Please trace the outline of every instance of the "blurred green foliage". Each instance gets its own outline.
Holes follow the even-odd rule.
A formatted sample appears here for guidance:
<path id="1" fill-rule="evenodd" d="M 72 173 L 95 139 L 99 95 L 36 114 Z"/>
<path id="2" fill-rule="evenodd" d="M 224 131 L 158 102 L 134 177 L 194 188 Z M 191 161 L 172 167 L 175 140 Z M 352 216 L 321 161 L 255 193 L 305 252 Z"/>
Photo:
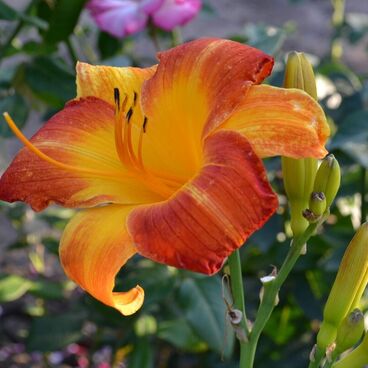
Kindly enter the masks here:
<path id="1" fill-rule="evenodd" d="M 83 357 L 94 367 L 104 362 L 117 368 L 120 362 L 127 359 L 129 368 L 171 367 L 176 368 L 237 368 L 238 349 L 226 318 L 226 306 L 223 300 L 224 288 L 220 275 L 205 277 L 193 273 L 176 270 L 136 257 L 122 270 L 117 280 L 117 286 L 126 289 L 139 283 L 145 289 L 146 299 L 142 309 L 135 315 L 125 318 L 87 295 L 65 278 L 58 264 L 57 252 L 59 235 L 73 211 L 51 208 L 36 217 L 25 205 L 0 202 L 0 219 L 5 225 L 1 227 L 0 256 L 0 347 L 14 348 L 14 353 L 0 356 L 0 366 L 8 367 L 16 355 L 38 351 L 17 366 L 29 367 L 33 358 L 35 366 L 82 367 Z M 310 240 L 307 254 L 300 260 L 281 292 L 279 305 L 268 323 L 257 354 L 256 367 L 302 367 L 306 364 L 322 314 L 323 303 L 327 296 L 344 250 L 360 221 L 366 218 L 368 153 L 368 74 L 358 75 L 339 59 L 327 53 L 322 59 L 312 55 L 319 82 L 320 100 L 335 133 L 327 147 L 337 157 L 343 169 L 342 185 L 330 217 L 321 232 Z M 154 61 L 153 55 L 137 56 L 134 51 L 135 37 L 118 40 L 102 32 L 97 32 L 89 22 L 80 21 L 85 0 L 30 1 L 22 12 L 0 0 L 0 111 L 9 111 L 20 128 L 24 127 L 32 111 L 37 111 L 39 120 L 44 120 L 75 96 L 75 60 L 82 59 L 94 63 L 144 66 Z M 280 265 L 289 247 L 291 232 L 278 159 L 270 159 L 266 163 L 274 187 L 280 195 L 280 210 L 241 250 L 248 317 L 253 319 L 259 302 L 260 277 L 268 273 L 273 265 Z M 281 86 L 286 50 L 285 43 L 298 25 L 291 22 L 279 28 L 264 24 L 249 23 L 236 34 L 227 37 L 253 45 L 275 56 L 277 63 L 268 83 Z M 359 45 L 368 36 L 368 14 L 346 14 L 344 20 L 330 41 Z M 1 120 L 0 135 L 1 170 L 9 163 L 8 140 L 13 136 Z M 203 11 L 206 17 L 217 17 L 215 8 L 208 0 Z M 170 46 L 170 35 L 159 34 L 162 45 Z"/>

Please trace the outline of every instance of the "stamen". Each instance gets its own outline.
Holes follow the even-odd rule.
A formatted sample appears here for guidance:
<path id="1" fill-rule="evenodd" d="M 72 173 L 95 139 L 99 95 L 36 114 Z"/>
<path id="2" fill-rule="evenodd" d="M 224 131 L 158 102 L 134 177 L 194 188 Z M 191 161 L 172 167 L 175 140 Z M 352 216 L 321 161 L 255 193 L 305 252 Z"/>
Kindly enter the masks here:
<path id="1" fill-rule="evenodd" d="M 142 152 L 143 136 L 145 132 L 143 126 L 140 132 L 139 140 L 138 145 L 138 164 L 139 168 L 143 171 L 145 170 L 144 167 L 143 161 Z"/>
<path id="2" fill-rule="evenodd" d="M 130 123 L 131 118 L 133 114 L 133 112 L 134 112 L 132 107 L 131 106 L 126 115 L 127 123 Z"/>
<path id="3" fill-rule="evenodd" d="M 134 91 L 133 104 L 134 108 L 136 105 L 138 95 L 137 92 Z"/>
<path id="4" fill-rule="evenodd" d="M 116 177 L 121 176 L 121 172 L 119 171 L 114 172 L 112 171 L 107 172 L 93 169 L 75 166 L 63 163 L 56 160 L 50 157 L 41 151 L 28 140 L 19 129 L 13 120 L 7 112 L 4 112 L 3 115 L 9 127 L 15 135 L 29 150 L 35 154 L 40 158 L 45 161 L 63 170 L 76 172 L 95 175 L 99 176 Z"/>
<path id="5" fill-rule="evenodd" d="M 115 111 L 115 143 L 116 151 L 121 162 L 129 166 L 128 159 L 125 154 L 124 146 L 124 142 L 122 134 L 123 130 L 123 124 L 124 120 L 123 114 L 127 101 L 127 96 L 125 96 L 122 106 L 120 106 L 120 93 L 118 88 L 114 88 Z"/>
<path id="6" fill-rule="evenodd" d="M 130 109 L 125 118 L 123 118 L 125 122 L 124 127 L 124 149 L 123 147 L 124 153 L 124 157 L 127 157 L 128 160 L 128 164 L 130 167 L 134 167 L 135 157 L 132 144 L 131 138 L 131 134 L 132 124 L 129 124 L 128 115 L 129 114 L 129 115 L 129 119 L 131 118 L 132 114 L 133 113 L 129 113 L 129 111 L 133 111 Z"/>
<path id="7" fill-rule="evenodd" d="M 148 119 L 145 115 L 144 117 L 143 126 L 142 126 L 144 134 L 145 132 L 146 134 L 146 128 L 148 121 Z"/>
<path id="8" fill-rule="evenodd" d="M 117 111 L 120 111 L 120 92 L 118 88 L 114 88 L 114 96 L 115 106 Z"/>
<path id="9" fill-rule="evenodd" d="M 140 133 L 138 145 L 138 165 L 144 172 L 144 166 L 143 161 L 142 152 L 143 136 L 146 131 L 146 127 L 148 119 L 145 115 L 144 118 L 142 126 Z"/>

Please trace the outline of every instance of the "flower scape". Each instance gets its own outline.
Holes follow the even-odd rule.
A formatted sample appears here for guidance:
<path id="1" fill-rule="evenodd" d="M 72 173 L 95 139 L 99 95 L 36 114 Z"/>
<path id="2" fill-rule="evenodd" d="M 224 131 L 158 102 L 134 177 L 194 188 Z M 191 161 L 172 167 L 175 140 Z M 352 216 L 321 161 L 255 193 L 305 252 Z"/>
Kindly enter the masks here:
<path id="1" fill-rule="evenodd" d="M 60 245 L 60 259 L 66 274 L 93 297 L 127 315 L 137 312 L 144 300 L 144 291 L 139 285 L 128 291 L 114 291 L 115 276 L 124 264 L 136 253 L 160 263 L 209 275 L 219 271 L 230 254 L 243 245 L 249 236 L 263 225 L 277 209 L 278 200 L 268 181 L 262 158 L 280 155 L 295 158 L 323 158 L 327 153 L 324 146 L 330 130 L 319 104 L 302 90 L 278 88 L 260 84 L 272 71 L 273 58 L 259 50 L 236 42 L 219 39 L 199 39 L 158 54 L 159 64 L 148 68 L 94 66 L 83 63 L 77 65 L 77 96 L 55 115 L 29 140 L 19 130 L 9 115 L 5 114 L 8 124 L 24 145 L 0 180 L 0 199 L 8 202 L 25 201 L 37 212 L 52 204 L 80 209 L 65 228 Z"/>

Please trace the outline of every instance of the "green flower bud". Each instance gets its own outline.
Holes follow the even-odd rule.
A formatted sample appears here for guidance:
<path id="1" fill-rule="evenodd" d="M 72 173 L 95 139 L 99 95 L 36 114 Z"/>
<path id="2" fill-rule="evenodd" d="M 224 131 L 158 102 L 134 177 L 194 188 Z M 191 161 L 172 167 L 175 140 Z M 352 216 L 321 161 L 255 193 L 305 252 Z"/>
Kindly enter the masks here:
<path id="1" fill-rule="evenodd" d="M 305 211 L 304 212 L 303 214 L 305 218 L 311 222 L 313 222 L 318 221 L 325 212 L 326 210 L 326 198 L 323 192 L 312 192 L 309 202 L 309 209 Z"/>
<path id="2" fill-rule="evenodd" d="M 297 88 L 303 90 L 316 100 L 317 100 L 317 93 L 314 73 L 313 68 L 311 64 L 303 53 L 297 52 L 291 52 L 288 56 L 285 73 L 284 84 L 284 88 Z"/>
<path id="3" fill-rule="evenodd" d="M 346 250 L 341 263 L 334 283 L 324 309 L 323 320 L 317 338 L 317 347 L 321 350 L 325 350 L 328 346 L 334 342 L 337 336 L 339 326 L 361 297 L 368 282 L 368 223 L 365 223 L 359 228 Z"/>
<path id="4" fill-rule="evenodd" d="M 313 192 L 323 192 L 326 198 L 326 203 L 327 209 L 331 205 L 337 193 L 340 186 L 340 182 L 341 178 L 340 168 L 338 162 L 332 154 L 329 154 L 322 162 L 317 172 L 314 184 Z"/>
<path id="5" fill-rule="evenodd" d="M 289 202 L 291 217 L 291 227 L 294 237 L 302 234 L 310 223 L 303 217 L 303 211 L 308 207 L 309 197 L 312 191 L 317 168 L 317 160 L 312 158 L 300 159 L 294 159 L 286 157 L 282 157 L 282 169 L 285 189 Z M 297 88 L 303 90 L 317 100 L 317 96 L 315 79 L 313 69 L 311 65 L 303 53 L 293 52 L 289 54 L 286 66 L 284 84 L 284 88 Z"/>
<path id="6" fill-rule="evenodd" d="M 368 364 L 368 333 L 366 333 L 360 345 L 350 353 L 336 363 L 332 364 L 332 368 L 365 368 Z"/>
<path id="7" fill-rule="evenodd" d="M 303 211 L 308 207 L 309 197 L 312 191 L 317 168 L 317 160 L 311 158 L 303 159 L 295 159 L 284 157 L 282 157 L 282 166 L 284 185 L 289 202 L 291 217 L 291 226 L 294 236 L 297 236 L 303 233 L 310 223 L 303 217 Z"/>
<path id="8" fill-rule="evenodd" d="M 337 356 L 349 349 L 358 343 L 364 332 L 364 315 L 360 310 L 356 308 L 346 316 L 338 328 L 336 342 L 336 347 L 334 352 L 335 356 Z"/>

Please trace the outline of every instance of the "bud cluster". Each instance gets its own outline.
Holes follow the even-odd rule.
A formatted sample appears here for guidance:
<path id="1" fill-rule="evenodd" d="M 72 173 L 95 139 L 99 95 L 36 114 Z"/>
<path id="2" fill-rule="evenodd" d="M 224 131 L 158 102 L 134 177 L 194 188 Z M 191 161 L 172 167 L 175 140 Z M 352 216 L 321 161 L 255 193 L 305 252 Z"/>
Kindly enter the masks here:
<path id="1" fill-rule="evenodd" d="M 282 157 L 282 169 L 285 189 L 289 203 L 291 215 L 291 227 L 294 237 L 303 233 L 308 226 L 308 222 L 303 216 L 303 211 L 307 208 L 317 169 L 317 160 L 312 158 L 300 159 L 295 159 L 287 157 Z M 303 90 L 317 101 L 317 94 L 314 74 L 312 66 L 303 53 L 293 52 L 289 54 L 286 66 L 284 85 L 285 88 L 297 88 Z"/>
<path id="2" fill-rule="evenodd" d="M 364 317 L 361 311 L 357 308 L 368 282 L 368 222 L 360 227 L 351 241 L 344 255 L 331 291 L 324 309 L 323 320 L 317 338 L 317 349 L 322 352 L 327 351 L 331 345 L 336 345 L 331 357 L 337 357 L 343 352 L 357 344 L 361 338 L 364 331 Z M 361 367 L 368 363 L 368 338 L 367 333 L 361 344 L 350 354 L 332 366 L 336 368 Z M 352 364 L 354 359 L 363 359 L 361 354 L 354 353 L 358 350 L 360 352 L 365 351 L 364 358 L 364 364 Z"/>
<path id="3" fill-rule="evenodd" d="M 310 222 L 314 222 L 319 221 L 331 205 L 336 195 L 340 185 L 340 168 L 338 163 L 334 156 L 330 153 L 322 162 L 318 170 L 317 171 L 312 192 L 309 201 L 309 208 L 303 211 L 303 216 Z"/>

